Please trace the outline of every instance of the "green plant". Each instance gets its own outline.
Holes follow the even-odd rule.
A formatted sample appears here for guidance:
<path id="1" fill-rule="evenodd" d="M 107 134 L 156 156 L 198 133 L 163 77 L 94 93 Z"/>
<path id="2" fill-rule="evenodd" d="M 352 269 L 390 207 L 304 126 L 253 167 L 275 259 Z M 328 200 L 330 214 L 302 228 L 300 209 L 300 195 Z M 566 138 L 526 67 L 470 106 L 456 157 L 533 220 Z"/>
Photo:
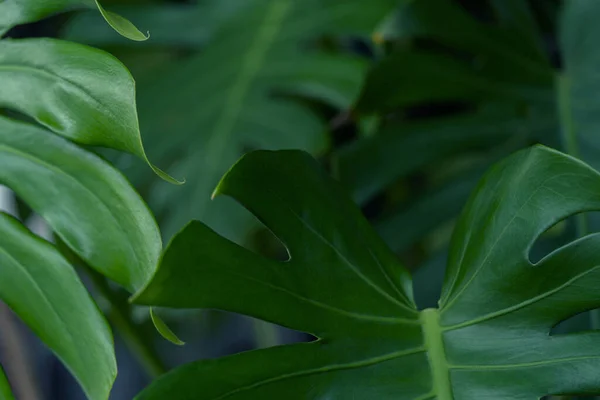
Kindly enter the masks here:
<path id="1" fill-rule="evenodd" d="M 600 174 L 580 161 L 540 146 L 519 152 L 494 166 L 481 180 L 462 213 L 454 233 L 446 278 L 438 309 L 417 310 L 413 301 L 410 277 L 335 181 L 326 176 L 309 156 L 297 151 L 257 152 L 245 156 L 225 176 L 214 193 L 232 196 L 264 222 L 290 251 L 288 262 L 277 262 L 255 254 L 219 236 L 202 223 L 193 222 L 171 242 L 151 283 L 135 296 L 135 302 L 173 307 L 212 307 L 245 314 L 316 335 L 317 341 L 249 352 L 215 360 L 198 362 L 180 368 L 153 383 L 138 399 L 206 399 L 307 398 L 506 399 L 532 399 L 551 394 L 598 394 L 598 336 L 596 332 L 549 336 L 551 328 L 568 317 L 600 305 L 597 294 L 599 236 L 593 234 L 557 249 L 533 265 L 529 260 L 529 250 L 540 234 L 571 214 L 600 209 Z"/>
<path id="2" fill-rule="evenodd" d="M 57 239 L 51 244 L 24 228 L 21 215 L 0 214 L 0 297 L 49 346 L 78 380 L 89 399 L 108 399 L 117 370 L 109 322 L 118 330 L 153 377 L 166 370 L 131 316 L 133 304 L 179 308 L 214 308 L 238 313 L 315 335 L 314 342 L 275 347 L 187 365 L 159 378 L 139 395 L 139 399 L 369 398 L 456 399 L 531 399 L 546 395 L 599 394 L 597 332 L 557 334 L 551 329 L 569 317 L 597 308 L 597 234 L 585 236 L 589 218 L 577 215 L 578 237 L 567 229 L 568 245 L 555 245 L 542 237 L 566 224 L 567 216 L 600 209 L 600 175 L 579 160 L 542 146 L 525 149 L 494 165 L 480 181 L 481 172 L 516 149 L 540 141 L 594 162 L 596 62 L 594 17 L 600 10 L 593 0 L 570 0 L 561 11 L 559 37 L 564 66 L 550 61 L 544 44 L 555 28 L 542 27 L 538 1 L 489 0 L 493 21 L 482 22 L 450 0 L 400 1 L 398 12 L 373 35 L 375 44 L 363 39 L 395 8 L 396 0 L 378 0 L 366 7 L 360 1 L 224 0 L 217 3 L 121 8 L 144 26 L 162 23 L 157 42 L 144 42 L 145 55 L 159 62 L 141 73 L 140 114 L 148 150 L 142 145 L 133 77 L 120 61 L 103 51 L 57 39 L 0 39 L 0 181 L 49 223 Z M 395 254 L 426 248 L 415 258 L 441 265 L 445 259 L 429 248 L 442 247 L 445 238 L 422 239 L 453 216 L 479 181 L 454 230 L 440 307 L 419 310 L 413 297 L 412 275 L 431 274 L 429 268 L 410 274 Z M 63 10 L 89 6 L 124 37 L 140 41 L 148 38 L 128 21 L 90 0 L 0 1 L 0 36 L 17 24 L 35 21 Z M 285 263 L 239 246 L 261 224 L 231 202 L 208 205 L 216 181 L 241 154 L 248 152 L 219 183 L 212 197 L 223 193 L 238 201 L 272 232 L 290 254 Z M 203 218 L 186 226 L 162 252 L 161 234 L 150 210 L 122 174 L 96 152 L 123 166 L 122 159 L 104 148 L 134 156 L 143 161 L 125 169 L 157 211 L 167 237 L 192 216 Z M 66 35 L 118 47 L 128 42 L 87 27 L 94 20 L 88 12 L 68 26 Z M 371 227 L 351 198 L 372 214 L 373 199 L 382 195 L 384 214 L 397 197 L 410 199 Z M 292 151 L 249 151 L 255 148 L 278 149 L 301 148 L 324 158 L 343 185 L 328 177 L 307 153 Z M 180 183 L 150 163 L 149 157 L 191 181 L 183 188 L 154 183 L 157 174 L 170 183 Z M 459 110 L 419 121 L 419 107 L 443 102 Z M 74 266 L 90 279 L 96 295 L 109 302 L 105 318 L 76 274 Z M 413 189 L 415 176 L 438 188 L 422 197 L 402 194 Z M 162 335 L 176 344 L 183 344 L 151 309 L 149 317 Z M 553 250 L 533 264 L 532 248 L 537 241 Z M 14 399 L 0 365 L 0 399 Z M 348 130 L 351 137 L 342 147 L 337 142 Z M 169 18 L 182 22 L 167 31 Z M 367 54 L 377 62 L 369 72 Z"/>
<path id="3" fill-rule="evenodd" d="M 125 67 L 107 53 L 84 46 L 53 39 L 32 39 L 14 40 L 3 38 L 0 42 L 0 105 L 10 117 L 0 115 L 0 183 L 8 186 L 33 210 L 44 218 L 64 245 L 61 249 L 33 235 L 16 219 L 0 212 L 0 297 L 60 359 L 76 378 L 89 399 L 107 399 L 117 372 L 112 335 L 104 317 L 86 290 L 67 258 L 77 258 L 94 271 L 88 272 L 102 285 L 105 276 L 132 292 L 141 287 L 155 271 L 161 249 L 161 238 L 154 218 L 141 198 L 122 175 L 105 160 L 78 145 L 104 146 L 131 153 L 149 163 L 142 145 L 138 126 L 133 79 Z M 16 24 L 42 17 L 71 3 L 9 2 L 0 3 L 3 31 Z M 146 360 L 151 371 L 157 374 L 162 370 L 148 348 L 143 347 L 130 329 L 125 335 L 138 345 L 140 357 Z M 133 25 L 115 15 L 101 10 L 106 19 L 122 33 L 131 36 Z M 13 398 L 3 374 L 0 383 L 2 398 Z M 157 174 L 170 181 L 174 180 L 150 164 Z M 128 323 L 126 313 L 120 313 L 120 326 Z"/>
<path id="4" fill-rule="evenodd" d="M 430 165 L 450 165 L 460 159 L 470 158 L 474 161 L 461 169 L 466 173 L 449 174 L 444 186 L 432 184 L 432 190 L 408 203 L 409 208 L 425 200 L 437 204 L 454 203 L 445 215 L 425 212 L 409 214 L 432 227 L 407 240 L 400 234 L 408 211 L 406 203 L 394 204 L 378 223 L 385 240 L 396 250 L 404 251 L 433 230 L 454 219 L 472 187 L 473 176 L 516 149 L 535 143 L 542 143 L 581 158 L 597 169 L 598 149 L 595 133 L 598 119 L 595 112 L 598 56 L 594 44 L 600 37 L 597 24 L 589 22 L 600 13 L 599 2 L 584 0 L 565 1 L 560 8 L 555 1 L 499 1 L 479 2 L 489 14 L 478 18 L 454 0 L 418 0 L 401 5 L 384 36 L 390 50 L 368 74 L 355 108 L 357 114 L 385 117 L 377 134 L 339 149 L 336 153 L 337 177 L 351 189 L 355 199 L 363 204 L 414 175 L 429 178 L 439 170 L 429 171 Z M 425 122 L 411 117 L 411 109 L 440 104 L 458 107 L 451 115 L 429 116 Z M 463 187 L 449 196 L 448 187 Z M 420 149 L 428 149 L 424 157 L 416 156 Z M 406 162 L 396 162 L 401 156 Z"/>

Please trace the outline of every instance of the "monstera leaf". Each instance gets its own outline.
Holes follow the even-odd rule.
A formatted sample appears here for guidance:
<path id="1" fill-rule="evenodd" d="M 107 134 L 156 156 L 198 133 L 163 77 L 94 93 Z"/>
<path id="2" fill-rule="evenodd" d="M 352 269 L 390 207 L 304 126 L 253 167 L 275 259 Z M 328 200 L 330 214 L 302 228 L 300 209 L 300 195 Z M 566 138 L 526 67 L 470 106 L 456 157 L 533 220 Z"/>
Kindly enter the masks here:
<path id="1" fill-rule="evenodd" d="M 286 263 L 267 259 L 222 238 L 201 223 L 193 222 L 173 240 L 153 281 L 136 297 L 137 302 L 175 307 L 209 307 L 241 313 L 313 334 L 317 341 L 248 352 L 214 360 L 196 362 L 172 371 L 141 393 L 138 399 L 243 399 L 272 398 L 307 399 L 537 399 L 546 394 L 582 394 L 599 392 L 600 336 L 596 332 L 550 336 L 551 327 L 573 315 L 600 305 L 597 289 L 600 278 L 599 235 L 591 235 L 564 246 L 533 265 L 528 258 L 528 251 L 540 233 L 571 214 L 600 208 L 600 174 L 575 159 L 540 145 L 517 153 L 494 166 L 480 182 L 466 206 L 454 233 L 444 287 L 438 309 L 418 310 L 414 304 L 409 275 L 334 181 L 326 176 L 309 156 L 298 151 L 256 152 L 246 156 L 225 176 L 214 193 L 232 196 L 261 219 L 286 246 L 290 256 Z"/>
<path id="2" fill-rule="evenodd" d="M 92 7 L 96 6 L 98 10 L 110 26 L 120 34 L 131 40 L 142 41 L 147 39 L 148 37 L 138 30 L 131 22 L 119 15 L 104 9 L 98 0 L 55 0 L 51 1 L 29 0 L 5 0 L 0 3 L 0 36 L 13 27 L 17 25 L 36 21 L 56 13 L 73 8 Z"/>
<path id="3" fill-rule="evenodd" d="M 268 149 L 295 148 L 317 153 L 327 148 L 326 124 L 307 108 L 283 95 L 289 92 L 320 99 L 341 108 L 348 107 L 358 92 L 366 64 L 364 59 L 354 56 L 319 51 L 317 43 L 323 35 L 368 34 L 396 4 L 397 0 L 374 0 L 366 7 L 362 1 L 303 0 L 252 0 L 244 3 L 235 15 L 215 33 L 214 38 L 203 52 L 157 76 L 148 88 L 140 87 L 140 118 L 149 154 L 182 175 L 191 179 L 185 187 L 177 188 L 149 183 L 145 177 L 146 171 L 131 171 L 131 180 L 142 186 L 151 185 L 149 203 L 156 211 L 166 236 L 172 235 L 192 218 L 202 219 L 229 237 L 243 237 L 244 230 L 257 225 L 245 215 L 238 215 L 229 202 L 209 203 L 210 193 L 222 175 L 245 151 L 259 148 Z"/>

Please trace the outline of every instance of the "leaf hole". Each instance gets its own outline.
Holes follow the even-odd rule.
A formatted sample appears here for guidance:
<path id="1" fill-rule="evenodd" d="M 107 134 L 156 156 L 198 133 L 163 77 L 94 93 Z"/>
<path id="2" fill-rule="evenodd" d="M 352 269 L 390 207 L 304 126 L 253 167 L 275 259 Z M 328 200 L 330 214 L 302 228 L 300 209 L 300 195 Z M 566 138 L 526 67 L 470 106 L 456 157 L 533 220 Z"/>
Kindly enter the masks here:
<path id="1" fill-rule="evenodd" d="M 226 196 L 217 196 L 212 203 L 216 206 L 214 209 L 215 218 L 211 220 L 210 215 L 205 222 L 213 229 L 222 236 L 255 253 L 274 260 L 285 262 L 291 259 L 290 253 L 284 243 L 257 217 L 233 198 Z"/>
<path id="2" fill-rule="evenodd" d="M 560 322 L 553 327 L 550 332 L 550 335 L 557 335 L 582 332 L 600 329 L 600 309 L 595 309 L 593 310 L 583 311 Z"/>
<path id="3" fill-rule="evenodd" d="M 530 248 L 528 258 L 531 263 L 537 263 L 555 250 L 570 243 L 578 238 L 593 232 L 600 232 L 600 212 L 586 212 L 573 215 L 558 222 L 549 228 L 538 237 Z"/>

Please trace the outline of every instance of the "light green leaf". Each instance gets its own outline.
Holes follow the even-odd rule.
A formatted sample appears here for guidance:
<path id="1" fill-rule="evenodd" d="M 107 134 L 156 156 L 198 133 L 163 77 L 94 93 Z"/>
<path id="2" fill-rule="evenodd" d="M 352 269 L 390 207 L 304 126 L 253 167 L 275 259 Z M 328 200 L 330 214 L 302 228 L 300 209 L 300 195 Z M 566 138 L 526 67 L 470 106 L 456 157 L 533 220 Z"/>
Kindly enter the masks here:
<path id="1" fill-rule="evenodd" d="M 563 246 L 533 265 L 527 255 L 536 238 L 553 224 L 575 213 L 600 209 L 600 174 L 573 158 L 544 147 L 538 146 L 519 152 L 490 168 L 467 203 L 455 230 L 439 309 L 417 310 L 412 301 L 410 278 L 335 182 L 326 176 L 311 158 L 300 152 L 255 152 L 244 157 L 225 175 L 216 192 L 232 196 L 261 219 L 286 246 L 291 256 L 287 263 L 267 259 L 228 241 L 200 223 L 193 223 L 173 240 L 154 279 L 136 298 L 138 302 L 163 306 L 214 308 L 241 313 L 315 335 L 319 341 L 254 351 L 186 365 L 155 381 L 137 399 L 219 399 L 238 400 L 282 398 L 295 399 L 508 399 L 535 400 L 549 394 L 600 394 L 600 333 L 549 335 L 553 326 L 571 316 L 600 306 L 597 290 L 600 279 L 600 235 L 594 234 Z"/>
<path id="2" fill-rule="evenodd" d="M 108 396 L 117 372 L 112 336 L 108 324 L 82 284 L 74 270 L 53 246 L 29 232 L 15 219 L 5 214 L 0 214 L 0 297 L 59 358 L 76 378 L 90 400 L 106 400 Z M 4 174 L 6 144 L 2 142 L 2 170 Z M 11 135 L 27 134 L 27 132 L 10 132 Z M 0 395 L 10 399 L 10 395 L 6 395 L 4 391 L 0 391 Z M 0 378 L 0 388 L 4 386 Z M 4 131 L 3 125 L 0 131 Z"/>
<path id="3" fill-rule="evenodd" d="M 146 161 L 160 177 L 172 183 L 178 182 L 151 164 L 147 158 L 141 140 L 135 100 L 135 82 L 123 64 L 107 53 L 86 46 L 53 39 L 0 40 L 0 106 L 17 110 L 33 118 L 42 125 L 55 132 L 81 144 L 109 147 L 130 153 Z"/>
<path id="4" fill-rule="evenodd" d="M 7 379 L 3 370 L 2 366 L 0 364 L 0 400 L 14 400 L 14 396 L 12 394 L 10 385 Z"/>
<path id="5" fill-rule="evenodd" d="M 76 8 L 93 7 L 94 3 L 90 0 L 2 0 L 0 3 L 0 36 L 13 27 L 17 25 L 33 22 L 63 11 L 67 11 Z M 120 34 L 132 40 L 140 41 L 148 38 L 137 29 L 131 22 L 117 14 L 111 12 L 104 9 L 98 0 L 95 0 L 95 4 L 102 15 L 111 27 Z"/>
<path id="6" fill-rule="evenodd" d="M 149 38 L 149 34 L 145 35 L 141 32 L 128 20 L 119 15 L 112 12 L 108 11 L 103 8 L 98 0 L 94 0 L 100 12 L 105 19 L 112 28 L 120 34 L 125 37 L 132 40 L 137 41 L 144 41 Z"/>
<path id="7" fill-rule="evenodd" d="M 154 325 L 157 330 L 165 339 L 174 344 L 181 346 L 186 343 L 180 340 L 175 334 L 157 314 L 154 311 L 151 307 L 149 312 L 150 312 L 151 319 Z"/>
<path id="8" fill-rule="evenodd" d="M 161 249 L 161 239 L 154 219 L 143 201 L 122 175 L 105 161 L 60 137 L 33 126 L 0 117 L 0 183 L 8 186 L 49 223 L 52 228 L 75 253 L 101 273 L 130 290 L 136 290 L 152 275 L 156 267 Z"/>
<path id="9" fill-rule="evenodd" d="M 375 0 L 367 7 L 359 0 L 338 1 L 326 0 L 252 0 L 244 3 L 239 11 L 216 33 L 212 42 L 203 52 L 157 76 L 154 83 L 140 94 L 140 114 L 149 153 L 175 173 L 193 179 L 186 187 L 176 188 L 150 182 L 145 171 L 132 171 L 132 181 L 151 186 L 149 202 L 161 217 L 163 232 L 169 237 L 192 218 L 202 219 L 229 237 L 240 239 L 247 233 L 236 229 L 240 223 L 249 229 L 256 226 L 255 221 L 237 214 L 231 203 L 220 201 L 210 204 L 210 194 L 222 174 L 248 149 L 263 148 L 269 149 L 298 148 L 318 154 L 327 148 L 326 124 L 305 106 L 276 94 L 283 92 L 301 93 L 338 106 L 349 107 L 358 92 L 366 63 L 365 59 L 318 51 L 315 42 L 324 35 L 358 34 L 369 33 L 386 14 L 397 4 L 397 0 Z"/>

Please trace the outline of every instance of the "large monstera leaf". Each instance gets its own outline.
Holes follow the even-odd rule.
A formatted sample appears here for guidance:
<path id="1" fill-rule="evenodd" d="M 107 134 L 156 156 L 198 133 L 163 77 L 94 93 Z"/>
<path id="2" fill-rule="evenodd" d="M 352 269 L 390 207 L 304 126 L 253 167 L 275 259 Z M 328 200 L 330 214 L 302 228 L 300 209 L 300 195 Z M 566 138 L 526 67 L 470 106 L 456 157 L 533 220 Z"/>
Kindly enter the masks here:
<path id="1" fill-rule="evenodd" d="M 600 336 L 596 332 L 550 336 L 551 327 L 572 315 L 600 306 L 597 289 L 600 278 L 599 235 L 591 235 L 556 250 L 535 264 L 529 262 L 528 251 L 540 234 L 566 216 L 600 208 L 600 174 L 575 159 L 542 146 L 520 151 L 492 168 L 483 178 L 467 204 L 455 230 L 445 284 L 438 309 L 417 310 L 413 302 L 409 275 L 370 227 L 336 182 L 326 176 L 309 156 L 298 151 L 256 152 L 246 156 L 223 178 L 215 193 L 232 196 L 262 220 L 285 245 L 291 254 L 287 263 L 266 259 L 220 237 L 201 223 L 192 223 L 173 240 L 153 281 L 137 297 L 137 302 L 175 307 L 211 307 L 245 314 L 316 335 L 317 341 L 249 352 L 184 366 L 157 380 L 138 399 L 255 399 L 262 398 L 311 399 L 382 399 L 533 400 L 548 394 L 586 394 L 599 392 Z"/>
<path id="2" fill-rule="evenodd" d="M 216 32 L 212 41 L 202 52 L 160 74 L 146 87 L 140 86 L 140 118 L 142 127 L 147 136 L 147 146 L 150 156 L 162 159 L 160 163 L 189 179 L 187 186 L 176 188 L 147 181 L 147 170 L 131 171 L 132 180 L 142 186 L 151 186 L 149 202 L 161 220 L 161 226 L 166 236 L 171 236 L 192 218 L 200 219 L 230 238 L 243 239 L 244 233 L 256 225 L 245 215 L 241 215 L 227 202 L 210 202 L 210 193 L 228 168 L 245 152 L 252 149 L 300 149 L 313 153 L 323 152 L 328 146 L 325 122 L 305 106 L 289 98 L 290 93 L 318 99 L 339 108 L 348 108 L 359 91 L 366 65 L 365 59 L 340 52 L 321 52 L 317 43 L 322 36 L 368 35 L 399 1 L 395 0 L 374 0 L 366 7 L 363 1 L 303 0 L 252 0 L 239 3 L 239 11 Z"/>

